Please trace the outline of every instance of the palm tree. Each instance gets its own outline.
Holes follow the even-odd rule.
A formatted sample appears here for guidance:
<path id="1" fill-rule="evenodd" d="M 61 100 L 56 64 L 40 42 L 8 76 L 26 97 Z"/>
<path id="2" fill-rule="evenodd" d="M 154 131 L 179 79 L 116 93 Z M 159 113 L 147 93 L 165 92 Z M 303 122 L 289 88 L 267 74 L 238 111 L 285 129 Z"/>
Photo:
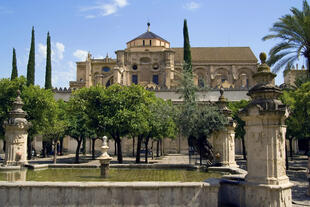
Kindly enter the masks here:
<path id="1" fill-rule="evenodd" d="M 286 67 L 290 67 L 300 56 L 304 56 L 306 58 L 308 71 L 308 77 L 310 74 L 310 68 L 309 70 L 310 62 L 310 9 L 309 5 L 306 0 L 303 0 L 303 7 L 302 12 L 296 8 L 291 8 L 292 14 L 288 14 L 280 18 L 279 21 L 275 22 L 270 30 L 273 33 L 263 37 L 263 41 L 270 39 L 278 39 L 282 40 L 282 41 L 269 50 L 269 55 L 268 64 L 274 67 L 273 72 L 277 73 L 281 68 Z"/>

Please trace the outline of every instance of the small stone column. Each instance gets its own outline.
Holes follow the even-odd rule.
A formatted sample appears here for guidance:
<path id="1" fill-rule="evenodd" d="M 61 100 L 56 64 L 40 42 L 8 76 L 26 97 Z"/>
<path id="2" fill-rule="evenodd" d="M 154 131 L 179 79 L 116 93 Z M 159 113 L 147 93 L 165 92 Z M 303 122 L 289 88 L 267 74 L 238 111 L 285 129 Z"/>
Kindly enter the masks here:
<path id="1" fill-rule="evenodd" d="M 261 64 L 259 65 L 257 73 L 252 76 L 257 84 L 249 90 L 248 94 L 252 100 L 248 106 L 241 111 L 240 116 L 246 122 L 245 131 L 246 129 L 245 142 L 247 153 L 247 167 L 248 173 L 246 177 L 245 188 L 245 206 L 258 207 L 270 207 L 274 206 L 279 207 L 288 207 L 292 205 L 291 184 L 286 174 L 285 163 L 285 139 L 286 127 L 284 123 L 287 113 L 286 106 L 278 99 L 282 93 L 280 89 L 274 85 L 274 79 L 276 74 L 270 72 L 269 66 L 265 63 L 266 59 L 266 54 L 261 52 L 260 56 Z"/>
<path id="2" fill-rule="evenodd" d="M 27 163 L 27 138 L 28 134 L 27 130 L 32 124 L 25 119 L 26 112 L 22 110 L 23 103 L 20 97 L 20 92 L 18 89 L 18 95 L 16 99 L 13 103 L 13 110 L 9 114 L 9 120 L 4 122 L 5 133 L 6 147 L 4 165 L 11 166 L 15 166 L 25 164 Z"/>
<path id="3" fill-rule="evenodd" d="M 214 149 L 214 153 L 216 158 L 216 164 L 218 164 L 225 167 L 238 167 L 238 166 L 235 161 L 235 131 L 234 131 L 236 124 L 233 120 L 231 116 L 231 112 L 227 107 L 227 101 L 223 94 L 224 94 L 224 90 L 222 87 L 220 90 L 220 94 L 221 94 L 217 103 L 221 112 L 222 113 L 226 116 L 228 120 L 228 124 L 225 127 L 225 128 L 212 134 L 212 141 Z"/>
<path id="4" fill-rule="evenodd" d="M 101 148 L 102 152 L 102 154 L 98 159 L 100 162 L 101 176 L 102 178 L 106 178 L 108 177 L 109 167 L 110 162 L 112 158 L 109 156 L 107 152 L 109 148 L 107 142 L 107 138 L 105 135 L 103 138 L 103 144 Z"/>

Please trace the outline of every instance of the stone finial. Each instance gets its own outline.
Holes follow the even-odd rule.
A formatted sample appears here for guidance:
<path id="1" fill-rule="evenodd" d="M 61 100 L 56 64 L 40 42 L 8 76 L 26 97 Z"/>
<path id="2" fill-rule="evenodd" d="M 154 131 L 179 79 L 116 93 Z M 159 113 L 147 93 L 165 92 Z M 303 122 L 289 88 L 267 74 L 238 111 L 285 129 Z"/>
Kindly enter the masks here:
<path id="1" fill-rule="evenodd" d="M 261 112 L 262 111 L 271 110 L 276 110 L 285 111 L 285 107 L 278 98 L 282 93 L 280 88 L 276 87 L 274 83 L 274 79 L 277 75 L 270 71 L 270 67 L 266 64 L 266 61 L 267 57 L 265 53 L 261 53 L 260 55 L 261 63 L 258 67 L 257 73 L 256 73 L 252 76 L 256 83 L 256 85 L 252 87 L 249 91 L 247 95 L 249 95 L 252 99 L 251 103 L 242 111 L 247 111 L 247 108 L 253 105 L 254 106 L 258 106 L 259 104 Z"/>
<path id="2" fill-rule="evenodd" d="M 103 143 L 102 146 L 108 146 L 107 143 L 107 136 L 103 136 L 102 141 L 103 139 Z"/>
<path id="3" fill-rule="evenodd" d="M 227 106 L 227 100 L 224 96 L 224 88 L 221 87 L 220 90 L 220 96 L 218 101 L 217 104 L 221 112 L 225 114 L 228 117 L 230 117 L 231 113 L 231 109 L 230 111 L 229 108 Z"/>
<path id="4" fill-rule="evenodd" d="M 150 32 L 150 22 L 148 22 L 147 25 L 147 32 Z"/>
<path id="5" fill-rule="evenodd" d="M 24 104 L 20 96 L 21 94 L 20 90 L 17 90 L 17 96 L 14 102 L 13 103 L 13 110 L 9 112 L 9 118 L 10 122 L 11 122 L 17 118 L 25 118 L 25 117 L 27 114 L 22 108 Z"/>
<path id="6" fill-rule="evenodd" d="M 270 68 L 266 63 L 267 56 L 266 53 L 262 52 L 263 53 L 260 53 L 259 57 L 261 61 L 261 63 L 258 68 L 258 72 L 270 72 Z"/>
<path id="7" fill-rule="evenodd" d="M 266 63 L 267 56 L 266 53 L 262 52 L 261 54 L 260 52 L 259 58 L 260 56 L 261 63 Z"/>

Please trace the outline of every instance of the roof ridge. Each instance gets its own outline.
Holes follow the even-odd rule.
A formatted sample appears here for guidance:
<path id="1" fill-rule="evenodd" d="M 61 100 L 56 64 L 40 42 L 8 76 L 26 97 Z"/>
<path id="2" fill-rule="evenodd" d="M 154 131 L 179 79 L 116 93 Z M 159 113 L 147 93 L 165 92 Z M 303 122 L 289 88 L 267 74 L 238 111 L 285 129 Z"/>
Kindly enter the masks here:
<path id="1" fill-rule="evenodd" d="M 127 42 L 128 43 L 138 39 L 158 39 L 166 42 L 169 43 L 169 42 L 158 35 L 150 31 L 147 31 L 143 33 L 137 37 Z"/>

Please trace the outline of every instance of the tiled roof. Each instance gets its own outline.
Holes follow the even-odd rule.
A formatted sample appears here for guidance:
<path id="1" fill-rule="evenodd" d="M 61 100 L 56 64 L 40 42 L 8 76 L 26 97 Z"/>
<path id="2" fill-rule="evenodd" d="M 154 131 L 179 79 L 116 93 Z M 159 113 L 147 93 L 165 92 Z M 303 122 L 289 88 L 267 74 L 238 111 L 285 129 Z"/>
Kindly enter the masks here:
<path id="1" fill-rule="evenodd" d="M 211 62 L 226 63 L 231 62 L 252 63 L 257 63 L 257 59 L 250 48 L 248 47 L 191 47 L 192 62 Z M 183 48 L 170 48 L 175 51 L 175 62 L 182 62 L 183 60 Z"/>
<path id="2" fill-rule="evenodd" d="M 129 42 L 139 39 L 158 39 L 163 41 L 168 42 L 168 41 L 153 33 L 149 31 L 148 31 L 144 33 L 130 41 Z"/>

